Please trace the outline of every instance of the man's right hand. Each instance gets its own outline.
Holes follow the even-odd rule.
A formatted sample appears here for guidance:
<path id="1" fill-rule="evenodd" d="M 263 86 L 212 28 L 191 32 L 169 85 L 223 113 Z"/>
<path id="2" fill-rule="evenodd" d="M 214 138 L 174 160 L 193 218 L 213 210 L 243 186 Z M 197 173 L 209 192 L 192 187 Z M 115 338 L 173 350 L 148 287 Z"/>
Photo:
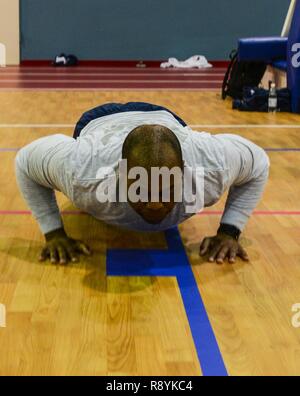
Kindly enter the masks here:
<path id="1" fill-rule="evenodd" d="M 81 242 L 68 237 L 63 228 L 61 228 L 45 234 L 46 243 L 41 252 L 39 259 L 39 261 L 44 261 L 50 258 L 51 263 L 55 263 L 66 264 L 68 261 L 77 262 L 79 261 L 79 254 L 87 255 L 87 256 L 91 255 L 91 251 L 88 246 Z"/>

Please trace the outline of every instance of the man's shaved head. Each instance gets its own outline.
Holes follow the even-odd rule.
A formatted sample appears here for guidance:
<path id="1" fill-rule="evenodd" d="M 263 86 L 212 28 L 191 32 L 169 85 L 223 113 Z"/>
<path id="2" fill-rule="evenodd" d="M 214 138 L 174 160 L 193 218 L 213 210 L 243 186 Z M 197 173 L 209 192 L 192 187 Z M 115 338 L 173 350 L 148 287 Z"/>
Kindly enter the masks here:
<path id="1" fill-rule="evenodd" d="M 122 154 L 122 158 L 127 160 L 128 170 L 137 167 L 142 167 L 147 171 L 149 179 L 148 178 L 149 188 L 148 186 L 149 196 L 151 196 L 151 168 L 168 168 L 169 170 L 178 168 L 183 169 L 182 153 L 180 144 L 174 133 L 166 127 L 159 125 L 141 125 L 130 132 L 123 145 Z M 169 190 L 172 197 L 169 202 L 164 202 L 161 197 L 159 202 L 151 202 L 151 198 L 147 203 L 144 202 L 130 203 L 134 210 L 147 222 L 153 224 L 158 224 L 168 215 L 175 205 L 174 200 L 174 182 L 170 181 Z M 162 189 L 166 187 L 161 178 L 159 189 L 161 195 Z M 128 186 L 134 181 L 128 180 Z"/>
<path id="2" fill-rule="evenodd" d="M 129 167 L 141 166 L 148 170 L 152 167 L 160 167 L 164 166 L 171 167 L 178 166 L 182 168 L 182 155 L 180 143 L 174 133 L 166 127 L 159 125 L 141 125 L 130 132 L 123 145 L 122 157 L 127 159 Z"/>

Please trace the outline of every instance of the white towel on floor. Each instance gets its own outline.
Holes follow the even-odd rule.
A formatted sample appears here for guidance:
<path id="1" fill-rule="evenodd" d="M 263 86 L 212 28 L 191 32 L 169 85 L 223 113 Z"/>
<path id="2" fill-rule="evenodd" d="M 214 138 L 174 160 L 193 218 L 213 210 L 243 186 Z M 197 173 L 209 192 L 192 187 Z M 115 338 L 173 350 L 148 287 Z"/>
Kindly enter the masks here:
<path id="1" fill-rule="evenodd" d="M 207 59 L 203 56 L 199 55 L 196 55 L 191 57 L 184 61 L 179 61 L 178 59 L 174 58 L 170 58 L 169 57 L 168 62 L 165 62 L 161 63 L 160 67 L 163 68 L 169 68 L 173 67 L 180 68 L 209 68 L 213 67 L 212 65 L 208 63 Z"/>

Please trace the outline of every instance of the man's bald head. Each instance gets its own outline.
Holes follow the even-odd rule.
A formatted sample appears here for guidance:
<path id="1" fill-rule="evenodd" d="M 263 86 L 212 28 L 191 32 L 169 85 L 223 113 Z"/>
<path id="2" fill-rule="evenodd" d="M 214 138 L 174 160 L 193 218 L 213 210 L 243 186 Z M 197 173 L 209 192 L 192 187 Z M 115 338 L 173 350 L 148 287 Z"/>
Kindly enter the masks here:
<path id="1" fill-rule="evenodd" d="M 123 145 L 122 154 L 123 159 L 127 159 L 128 171 L 136 167 L 142 167 L 148 172 L 148 189 L 149 199 L 147 203 L 143 202 L 138 202 L 134 203 L 129 201 L 134 210 L 147 222 L 153 224 L 158 224 L 168 215 L 175 205 L 174 200 L 174 187 L 175 179 L 170 178 L 168 186 L 160 177 L 159 184 L 159 191 L 160 197 L 159 202 L 155 201 L 151 201 L 151 177 L 152 168 L 159 168 L 178 169 L 183 170 L 183 164 L 181 146 L 175 134 L 169 129 L 160 125 L 141 125 L 129 133 Z M 164 202 L 162 198 L 162 192 L 163 188 L 168 188 L 171 196 L 169 202 Z M 133 180 L 128 180 L 129 188 Z"/>
<path id="2" fill-rule="evenodd" d="M 159 125 L 141 125 L 130 132 L 123 145 L 122 153 L 122 157 L 128 161 L 129 168 L 137 166 L 141 166 L 148 170 L 152 167 L 161 167 L 165 166 L 169 168 L 177 166 L 182 168 L 183 164 L 181 146 L 175 134 L 169 128 Z"/>

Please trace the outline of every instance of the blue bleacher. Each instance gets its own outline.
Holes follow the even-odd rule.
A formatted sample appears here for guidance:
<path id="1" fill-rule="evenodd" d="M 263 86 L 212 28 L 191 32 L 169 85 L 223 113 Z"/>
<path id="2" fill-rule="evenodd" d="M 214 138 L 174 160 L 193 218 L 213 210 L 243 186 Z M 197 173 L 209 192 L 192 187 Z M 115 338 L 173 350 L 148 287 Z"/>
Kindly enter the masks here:
<path id="1" fill-rule="evenodd" d="M 300 55 L 298 56 L 299 66 L 295 67 L 292 62 L 292 60 L 296 53 L 293 49 L 293 45 L 296 43 L 300 43 L 300 1 L 298 0 L 295 6 L 295 8 L 288 37 L 267 37 L 243 38 L 239 40 L 238 49 L 238 56 L 240 61 L 263 61 L 276 68 L 287 72 L 287 80 L 288 88 L 290 89 L 292 98 L 292 111 L 295 113 L 300 113 Z"/>

